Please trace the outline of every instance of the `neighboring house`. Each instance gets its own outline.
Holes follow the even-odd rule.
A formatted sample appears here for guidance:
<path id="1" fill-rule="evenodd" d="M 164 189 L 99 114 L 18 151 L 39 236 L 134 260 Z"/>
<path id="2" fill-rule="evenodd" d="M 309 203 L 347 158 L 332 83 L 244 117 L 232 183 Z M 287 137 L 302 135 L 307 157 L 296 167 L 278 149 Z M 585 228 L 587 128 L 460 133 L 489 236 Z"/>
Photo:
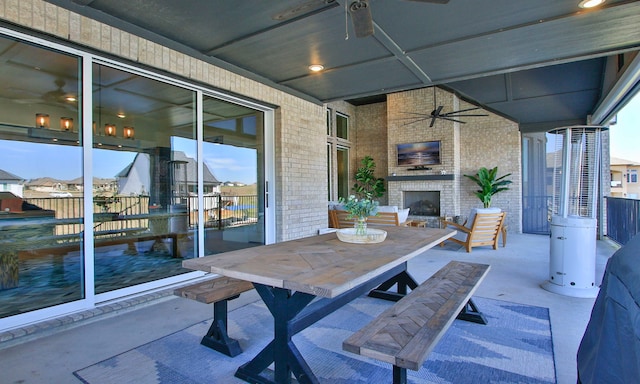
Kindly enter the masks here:
<path id="1" fill-rule="evenodd" d="M 151 164 L 150 156 L 147 154 L 139 153 L 128 166 L 116 175 L 119 195 L 148 195 L 150 191 L 151 181 L 151 174 L 149 171 Z M 187 189 L 190 193 L 197 194 L 197 162 L 192 158 L 188 157 L 182 152 L 176 151 L 173 155 L 173 161 L 186 161 L 187 179 Z M 204 193 L 207 194 L 219 192 L 219 187 L 221 184 L 215 177 L 209 169 L 204 163 L 203 177 Z"/>
<path id="2" fill-rule="evenodd" d="M 38 178 L 32 179 L 26 183 L 26 187 L 30 190 L 40 192 L 52 193 L 56 193 L 62 191 L 66 191 L 67 183 L 53 178 L 47 177 Z"/>
<path id="3" fill-rule="evenodd" d="M 610 160 L 611 184 L 611 197 L 621 197 L 634 199 L 638 199 L 640 195 L 640 182 L 638 178 L 640 171 L 640 163 L 634 161 L 612 157 Z"/>
<path id="4" fill-rule="evenodd" d="M 23 197 L 24 182 L 25 180 L 13 174 L 0 169 L 0 192 L 10 192 L 19 197 Z"/>

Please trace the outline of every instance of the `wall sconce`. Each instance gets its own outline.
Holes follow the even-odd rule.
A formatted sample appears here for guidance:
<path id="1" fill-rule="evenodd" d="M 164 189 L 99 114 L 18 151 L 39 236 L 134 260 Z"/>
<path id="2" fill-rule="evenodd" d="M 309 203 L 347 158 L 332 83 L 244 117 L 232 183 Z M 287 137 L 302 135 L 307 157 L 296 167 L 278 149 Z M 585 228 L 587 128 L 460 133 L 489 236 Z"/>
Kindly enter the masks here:
<path id="1" fill-rule="evenodd" d="M 48 114 L 38 113 L 36 115 L 36 127 L 39 128 L 43 128 L 48 129 L 50 126 L 50 119 Z"/>
<path id="2" fill-rule="evenodd" d="M 106 136 L 110 136 L 115 137 L 116 135 L 116 126 L 112 124 L 105 124 L 105 127 L 104 132 Z"/>
<path id="3" fill-rule="evenodd" d="M 60 126 L 61 130 L 66 131 L 73 131 L 73 119 L 71 118 L 65 117 L 61 117 L 60 120 Z"/>
<path id="4" fill-rule="evenodd" d="M 126 139 L 134 139 L 134 129 L 133 127 L 125 126 L 123 129 L 123 137 Z"/>

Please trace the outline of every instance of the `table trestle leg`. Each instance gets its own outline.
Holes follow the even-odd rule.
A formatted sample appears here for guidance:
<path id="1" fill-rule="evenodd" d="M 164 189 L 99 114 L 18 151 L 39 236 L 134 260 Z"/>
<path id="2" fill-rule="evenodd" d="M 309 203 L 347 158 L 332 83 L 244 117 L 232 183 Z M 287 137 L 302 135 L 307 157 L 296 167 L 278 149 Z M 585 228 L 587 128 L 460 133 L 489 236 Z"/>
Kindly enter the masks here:
<path id="1" fill-rule="evenodd" d="M 319 382 L 291 339 L 295 332 L 295 327 L 291 326 L 291 321 L 313 300 L 314 296 L 300 292 L 292 293 L 288 290 L 276 288 L 254 283 L 256 290 L 260 295 L 274 317 L 274 340 L 267 345 L 255 358 L 237 369 L 235 376 L 250 383 L 265 384 L 291 384 L 293 375 L 299 384 L 318 384 Z M 268 368 L 273 362 L 274 368 L 272 372 Z"/>
<path id="2" fill-rule="evenodd" d="M 405 270 L 386 281 L 375 289 L 369 292 L 370 297 L 378 298 L 396 302 L 400 300 L 403 297 L 407 295 L 409 289 L 413 290 L 418 286 L 417 282 Z M 396 286 L 396 293 L 389 290 L 394 286 Z"/>
<path id="3" fill-rule="evenodd" d="M 392 383 L 395 384 L 407 384 L 407 375 L 406 368 L 399 367 L 394 365 L 393 368 L 393 379 Z"/>

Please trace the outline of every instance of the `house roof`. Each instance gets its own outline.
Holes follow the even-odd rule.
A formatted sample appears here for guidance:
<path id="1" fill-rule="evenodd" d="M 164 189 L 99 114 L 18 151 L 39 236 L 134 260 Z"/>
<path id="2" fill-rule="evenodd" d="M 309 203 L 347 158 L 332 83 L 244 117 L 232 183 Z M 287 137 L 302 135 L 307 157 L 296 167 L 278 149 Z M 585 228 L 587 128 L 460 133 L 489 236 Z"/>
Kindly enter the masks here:
<path id="1" fill-rule="evenodd" d="M 24 179 L 18 176 L 6 171 L 0 169 L 0 180 L 13 181 L 23 181 Z"/>
<path id="2" fill-rule="evenodd" d="M 194 158 L 187 157 L 185 153 L 180 151 L 175 151 L 173 160 L 178 161 L 187 161 L 187 182 L 190 184 L 195 184 L 197 181 L 197 163 Z M 207 163 L 203 163 L 203 182 L 206 184 L 219 184 L 220 182 L 215 177 L 206 164 Z"/>
<path id="3" fill-rule="evenodd" d="M 640 162 L 635 162 L 637 161 L 623 159 L 615 157 L 611 156 L 613 157 L 610 157 L 610 164 L 613 165 L 627 165 L 640 166 Z"/>
<path id="4" fill-rule="evenodd" d="M 173 151 L 173 161 L 183 161 L 187 162 L 187 182 L 191 184 L 197 183 L 197 163 L 194 158 L 187 157 L 185 153 L 181 151 Z M 218 181 L 205 163 L 203 173 L 203 182 L 206 184 L 217 184 L 221 183 Z M 138 157 L 145 154 L 137 154 L 133 161 L 115 176 L 118 177 L 127 177 L 132 169 Z"/>

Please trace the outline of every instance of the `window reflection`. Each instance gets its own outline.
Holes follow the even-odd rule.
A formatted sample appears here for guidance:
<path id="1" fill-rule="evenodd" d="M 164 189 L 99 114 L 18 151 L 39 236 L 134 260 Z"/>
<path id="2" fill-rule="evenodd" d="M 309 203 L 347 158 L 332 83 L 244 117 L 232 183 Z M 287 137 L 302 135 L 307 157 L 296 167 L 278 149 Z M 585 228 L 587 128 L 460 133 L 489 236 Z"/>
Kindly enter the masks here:
<path id="1" fill-rule="evenodd" d="M 264 187 L 262 137 L 262 113 L 243 107 L 230 104 L 213 98 L 205 97 L 204 101 L 203 154 L 205 186 L 204 202 L 205 254 L 212 254 L 264 244 Z M 206 183 L 210 176 L 213 183 Z"/>
<path id="2" fill-rule="evenodd" d="M 81 131 L 78 104 L 81 100 L 79 67 L 80 61 L 77 57 L 23 43 L 7 38 L 0 38 L 0 52 L 3 56 L 0 65 L 0 98 L 0 318 L 50 306 L 75 301 L 85 297 L 82 254 L 83 206 L 83 193 Z"/>
<path id="3" fill-rule="evenodd" d="M 197 212 L 197 180 L 195 92 L 104 65 L 93 64 L 94 97 L 94 124 L 93 175 L 101 181 L 101 187 L 94 190 L 95 288 L 98 294 L 189 272 L 180 266 L 183 259 L 197 257 L 197 232 L 194 223 L 190 223 L 191 212 Z"/>

